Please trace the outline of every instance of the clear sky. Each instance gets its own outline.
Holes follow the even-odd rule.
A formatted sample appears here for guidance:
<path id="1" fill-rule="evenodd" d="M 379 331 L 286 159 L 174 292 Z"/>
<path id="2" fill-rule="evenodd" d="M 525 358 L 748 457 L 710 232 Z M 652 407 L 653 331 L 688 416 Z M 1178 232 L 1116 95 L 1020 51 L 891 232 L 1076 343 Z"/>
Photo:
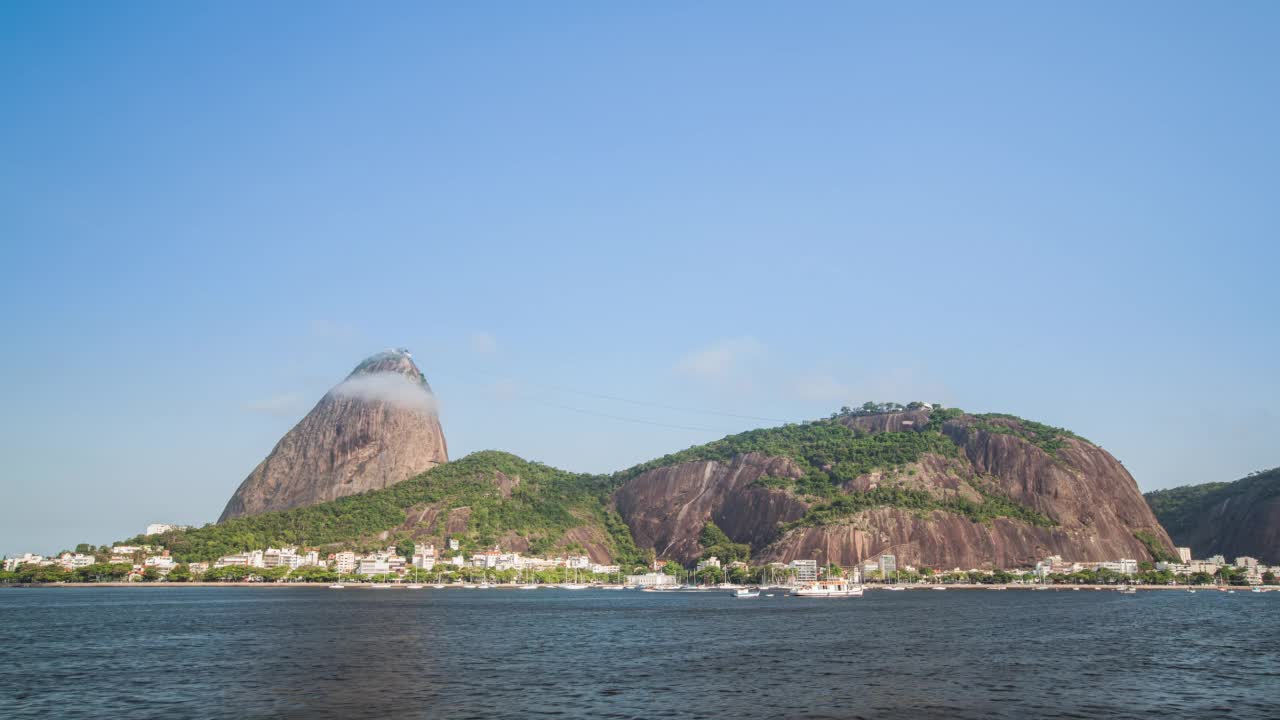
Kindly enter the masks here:
<path id="1" fill-rule="evenodd" d="M 1144 489 L 1233 478 L 1280 463 L 1280 405 L 1277 270 L 1280 265 L 1280 4 L 1274 3 L 740 3 L 347 3 L 61 3 L 0 5 L 0 371 L 7 380 L 0 425 L 0 554 L 127 538 L 151 522 L 208 523 L 273 443 L 366 354 L 407 345 L 437 391 L 452 456 L 493 447 L 577 471 L 608 471 L 750 427 L 815 417 L 863 400 L 939 401 L 973 411 L 1006 411 L 1075 430 L 1119 456 Z"/>

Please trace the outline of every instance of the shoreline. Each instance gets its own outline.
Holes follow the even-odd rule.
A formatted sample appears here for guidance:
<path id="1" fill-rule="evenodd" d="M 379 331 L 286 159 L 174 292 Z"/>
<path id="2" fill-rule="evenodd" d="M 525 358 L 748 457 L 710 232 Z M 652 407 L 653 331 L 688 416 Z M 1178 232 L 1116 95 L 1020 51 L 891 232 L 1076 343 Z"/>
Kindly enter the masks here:
<path id="1" fill-rule="evenodd" d="M 1098 591 L 1117 591 L 1125 586 L 1144 591 L 1226 591 L 1248 592 L 1257 587 L 1265 592 L 1280 591 L 1280 586 L 1242 586 L 1134 585 L 1127 586 L 1109 585 L 1070 585 L 1054 586 L 1020 585 L 951 584 L 947 585 L 896 586 L 865 585 L 866 592 L 887 591 L 895 587 L 908 591 L 931 591 L 936 589 L 972 591 L 1036 591 L 1047 592 Z M 80 583 L 69 582 L 65 583 L 17 583 L 0 585 L 0 589 L 75 589 L 98 588 L 262 588 L 279 589 L 296 588 L 329 589 L 329 583 L 201 582 L 112 582 Z M 344 589 L 367 590 L 376 589 L 372 583 L 344 583 Z M 729 593 L 729 589 L 710 588 L 703 590 L 688 590 L 681 593 Z M 451 585 L 440 589 L 425 585 L 424 590 L 447 590 L 478 589 Z M 515 590 L 517 585 L 493 585 L 490 590 Z M 405 583 L 377 587 L 394 590 L 407 590 Z M 557 589 L 553 584 L 538 589 Z M 600 586 L 587 589 L 606 589 Z"/>

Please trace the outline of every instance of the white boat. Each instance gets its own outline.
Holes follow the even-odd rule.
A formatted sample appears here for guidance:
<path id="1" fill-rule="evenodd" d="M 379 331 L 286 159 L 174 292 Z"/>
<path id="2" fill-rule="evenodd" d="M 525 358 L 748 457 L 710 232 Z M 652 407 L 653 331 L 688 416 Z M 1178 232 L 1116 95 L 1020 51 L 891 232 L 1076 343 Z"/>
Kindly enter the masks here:
<path id="1" fill-rule="evenodd" d="M 435 584 L 431 586 L 434 589 L 445 589 L 447 585 L 441 584 Z"/>
<path id="2" fill-rule="evenodd" d="M 943 591 L 947 590 L 947 588 L 942 586 L 935 586 L 930 589 L 936 591 Z"/>
<path id="3" fill-rule="evenodd" d="M 524 584 L 517 586 L 517 589 L 522 590 L 534 590 L 538 589 L 538 585 L 534 584 Z"/>
<path id="4" fill-rule="evenodd" d="M 1134 595 L 1137 593 L 1137 589 L 1132 586 L 1127 586 L 1120 588 L 1118 592 L 1122 594 L 1130 595 Z"/>
<path id="5" fill-rule="evenodd" d="M 489 589 L 492 587 L 487 581 L 475 586 L 476 589 Z"/>
<path id="6" fill-rule="evenodd" d="M 759 590 L 754 590 L 747 588 L 741 588 L 736 590 L 732 594 L 734 598 L 756 598 L 760 596 Z"/>
<path id="7" fill-rule="evenodd" d="M 411 590 L 421 590 L 424 586 L 420 584 L 409 584 L 404 587 Z"/>
<path id="8" fill-rule="evenodd" d="M 843 579 L 836 579 L 832 580 L 823 580 L 802 585 L 791 590 L 790 595 L 797 597 L 831 598 L 848 597 L 861 597 L 863 593 L 863 587 L 859 585 L 851 585 Z"/>
<path id="9" fill-rule="evenodd" d="M 1188 589 L 1186 592 L 1191 594 L 1195 594 L 1197 590 L 1193 589 Z"/>
<path id="10" fill-rule="evenodd" d="M 572 590 L 583 590 L 588 588 L 589 586 L 585 584 L 575 583 L 566 583 L 556 586 L 561 589 Z"/>
<path id="11" fill-rule="evenodd" d="M 391 585 L 383 583 L 374 583 L 369 586 L 373 589 L 388 589 L 392 587 Z"/>
<path id="12" fill-rule="evenodd" d="M 905 587 L 897 586 L 890 586 L 884 589 L 891 591 L 905 591 L 906 589 Z"/>
<path id="13" fill-rule="evenodd" d="M 1262 593 L 1263 591 L 1262 589 L 1255 587 L 1256 588 L 1252 588 L 1250 592 L 1253 593 Z"/>
<path id="14" fill-rule="evenodd" d="M 335 583 L 328 586 L 329 589 L 344 589 L 345 587 L 343 584 L 339 583 Z"/>

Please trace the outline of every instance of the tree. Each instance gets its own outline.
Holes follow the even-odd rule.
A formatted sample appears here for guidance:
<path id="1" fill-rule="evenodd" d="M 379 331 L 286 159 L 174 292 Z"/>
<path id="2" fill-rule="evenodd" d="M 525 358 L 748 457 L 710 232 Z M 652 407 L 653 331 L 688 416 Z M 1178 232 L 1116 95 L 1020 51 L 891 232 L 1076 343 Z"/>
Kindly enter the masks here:
<path id="1" fill-rule="evenodd" d="M 396 544 L 397 554 L 403 557 L 411 559 L 416 551 L 416 546 L 413 540 L 406 537 L 397 541 Z"/>
<path id="2" fill-rule="evenodd" d="M 154 582 L 160 579 L 161 576 L 158 570 L 153 566 L 148 566 L 143 570 L 142 579 L 145 582 Z"/>
<path id="3" fill-rule="evenodd" d="M 1267 585 L 1273 585 L 1277 584 L 1277 578 L 1273 571 L 1267 571 L 1262 574 L 1262 582 Z"/>
<path id="4" fill-rule="evenodd" d="M 184 565 L 177 565 L 169 574 L 167 577 L 168 581 L 173 582 L 186 582 L 190 581 L 192 577 L 188 566 Z"/>

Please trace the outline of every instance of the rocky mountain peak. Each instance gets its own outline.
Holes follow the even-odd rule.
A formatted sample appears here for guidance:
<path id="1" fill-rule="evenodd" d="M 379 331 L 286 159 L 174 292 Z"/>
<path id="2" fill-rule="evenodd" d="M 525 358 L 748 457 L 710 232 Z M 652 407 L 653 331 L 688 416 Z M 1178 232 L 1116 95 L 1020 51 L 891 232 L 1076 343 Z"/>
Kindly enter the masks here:
<path id="1" fill-rule="evenodd" d="M 270 454 L 248 476 L 229 501 L 220 520 L 316 504 L 352 494 L 388 487 L 447 461 L 447 447 L 438 418 L 436 400 L 425 377 L 407 349 L 393 349 L 370 356 L 357 365 L 347 378 L 330 390 L 306 416 L 278 442 Z"/>

